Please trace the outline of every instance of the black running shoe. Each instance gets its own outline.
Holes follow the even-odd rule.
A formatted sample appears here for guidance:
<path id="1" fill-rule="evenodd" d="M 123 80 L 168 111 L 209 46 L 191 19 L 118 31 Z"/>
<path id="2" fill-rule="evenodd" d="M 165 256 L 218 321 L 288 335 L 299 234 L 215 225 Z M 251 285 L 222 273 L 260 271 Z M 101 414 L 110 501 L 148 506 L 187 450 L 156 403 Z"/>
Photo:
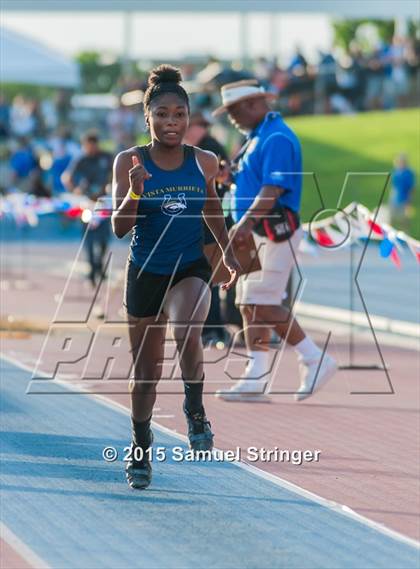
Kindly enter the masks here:
<path id="1" fill-rule="evenodd" d="M 196 451 L 205 451 L 212 450 L 213 446 L 213 441 L 214 435 L 211 430 L 211 424 L 207 419 L 203 406 L 201 411 L 193 414 L 188 411 L 184 403 L 183 409 L 187 420 L 189 445 L 191 450 Z"/>
<path id="2" fill-rule="evenodd" d="M 133 443 L 131 444 L 132 450 L 131 460 L 126 464 L 126 477 L 129 486 L 134 489 L 145 489 L 150 485 L 152 477 L 152 468 L 150 462 L 149 453 L 145 452 L 143 454 L 142 460 L 135 460 L 134 454 Z M 153 442 L 153 434 L 150 430 L 150 441 L 149 448 Z"/>

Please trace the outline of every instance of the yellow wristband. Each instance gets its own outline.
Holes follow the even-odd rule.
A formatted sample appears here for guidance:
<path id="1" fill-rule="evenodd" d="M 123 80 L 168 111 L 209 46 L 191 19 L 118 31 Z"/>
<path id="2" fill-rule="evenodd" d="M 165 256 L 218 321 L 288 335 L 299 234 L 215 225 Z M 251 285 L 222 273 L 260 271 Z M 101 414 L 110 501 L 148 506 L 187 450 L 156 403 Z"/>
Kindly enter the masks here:
<path id="1" fill-rule="evenodd" d="M 130 189 L 129 196 L 130 198 L 134 200 L 139 200 L 141 199 L 141 195 L 136 194 L 136 193 L 131 190 Z"/>

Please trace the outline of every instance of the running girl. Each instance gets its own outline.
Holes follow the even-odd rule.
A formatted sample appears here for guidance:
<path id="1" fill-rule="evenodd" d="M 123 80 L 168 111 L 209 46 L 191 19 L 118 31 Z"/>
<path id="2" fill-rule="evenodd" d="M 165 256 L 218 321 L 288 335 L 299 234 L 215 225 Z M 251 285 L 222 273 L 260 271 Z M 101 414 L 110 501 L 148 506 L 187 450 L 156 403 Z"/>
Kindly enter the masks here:
<path id="1" fill-rule="evenodd" d="M 145 488 L 151 483 L 151 465 L 146 451 L 152 443 L 153 438 L 150 425 L 163 358 L 166 323 L 170 324 L 176 342 L 185 389 L 184 412 L 187 420 L 189 444 L 192 450 L 210 450 L 213 446 L 213 434 L 203 406 L 203 350 L 201 340 L 202 328 L 209 310 L 211 268 L 203 253 L 202 226 L 202 215 L 223 252 L 223 261 L 231 276 L 229 282 L 223 284 L 222 289 L 229 289 L 235 284 L 241 269 L 228 243 L 228 236 L 220 203 L 215 190 L 215 178 L 218 172 L 218 160 L 214 154 L 182 143 L 188 124 L 190 109 L 188 95 L 180 84 L 182 79 L 179 70 L 168 65 L 161 65 L 150 73 L 144 100 L 145 119 L 151 133 L 151 143 L 143 147 L 133 147 L 119 154 L 114 162 L 112 224 L 115 235 L 121 239 L 132 229 L 132 237 L 126 271 L 124 302 L 126 308 L 134 367 L 134 377 L 130 383 L 132 410 L 132 449 L 141 448 L 144 452 L 134 453 L 126 469 L 128 483 L 133 488 Z"/>

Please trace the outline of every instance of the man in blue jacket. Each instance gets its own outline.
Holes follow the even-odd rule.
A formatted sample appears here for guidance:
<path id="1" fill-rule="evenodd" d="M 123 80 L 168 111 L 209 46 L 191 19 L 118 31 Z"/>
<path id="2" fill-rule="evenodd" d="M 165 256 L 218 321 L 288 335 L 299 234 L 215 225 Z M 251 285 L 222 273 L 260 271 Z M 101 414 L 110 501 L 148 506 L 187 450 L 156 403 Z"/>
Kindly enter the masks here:
<path id="1" fill-rule="evenodd" d="M 236 290 L 236 303 L 239 307 L 243 318 L 248 360 L 248 364 L 244 375 L 228 390 L 219 390 L 215 395 L 226 400 L 256 400 L 267 397 L 265 393 L 270 371 L 270 358 L 267 346 L 272 329 L 295 349 L 299 359 L 300 385 L 295 396 L 296 400 L 303 400 L 322 387 L 335 373 L 337 366 L 333 358 L 322 351 L 302 329 L 288 309 L 281 306 L 302 234 L 298 214 L 300 207 L 302 187 L 302 160 L 300 143 L 296 135 L 285 123 L 279 113 L 272 112 L 268 101 L 275 96 L 266 92 L 253 79 L 225 85 L 221 90 L 223 105 L 214 112 L 215 116 L 228 112 L 232 124 L 248 137 L 236 160 L 236 168 L 232 206 L 232 214 L 236 223 L 230 232 L 239 246 L 246 241 L 252 232 L 260 256 L 261 270 L 239 278 Z"/>

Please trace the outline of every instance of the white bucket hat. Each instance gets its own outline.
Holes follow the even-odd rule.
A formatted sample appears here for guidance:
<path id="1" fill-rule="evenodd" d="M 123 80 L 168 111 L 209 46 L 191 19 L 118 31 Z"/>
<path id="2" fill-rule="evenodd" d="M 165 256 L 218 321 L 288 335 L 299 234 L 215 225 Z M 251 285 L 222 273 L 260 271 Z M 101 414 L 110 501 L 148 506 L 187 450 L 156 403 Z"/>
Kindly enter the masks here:
<path id="1" fill-rule="evenodd" d="M 277 98 L 275 94 L 268 92 L 261 86 L 259 86 L 257 80 L 242 80 L 224 85 L 221 89 L 222 105 L 212 112 L 213 116 L 218 116 L 227 111 L 230 106 L 240 101 L 247 99 L 265 97 L 268 101 Z"/>

